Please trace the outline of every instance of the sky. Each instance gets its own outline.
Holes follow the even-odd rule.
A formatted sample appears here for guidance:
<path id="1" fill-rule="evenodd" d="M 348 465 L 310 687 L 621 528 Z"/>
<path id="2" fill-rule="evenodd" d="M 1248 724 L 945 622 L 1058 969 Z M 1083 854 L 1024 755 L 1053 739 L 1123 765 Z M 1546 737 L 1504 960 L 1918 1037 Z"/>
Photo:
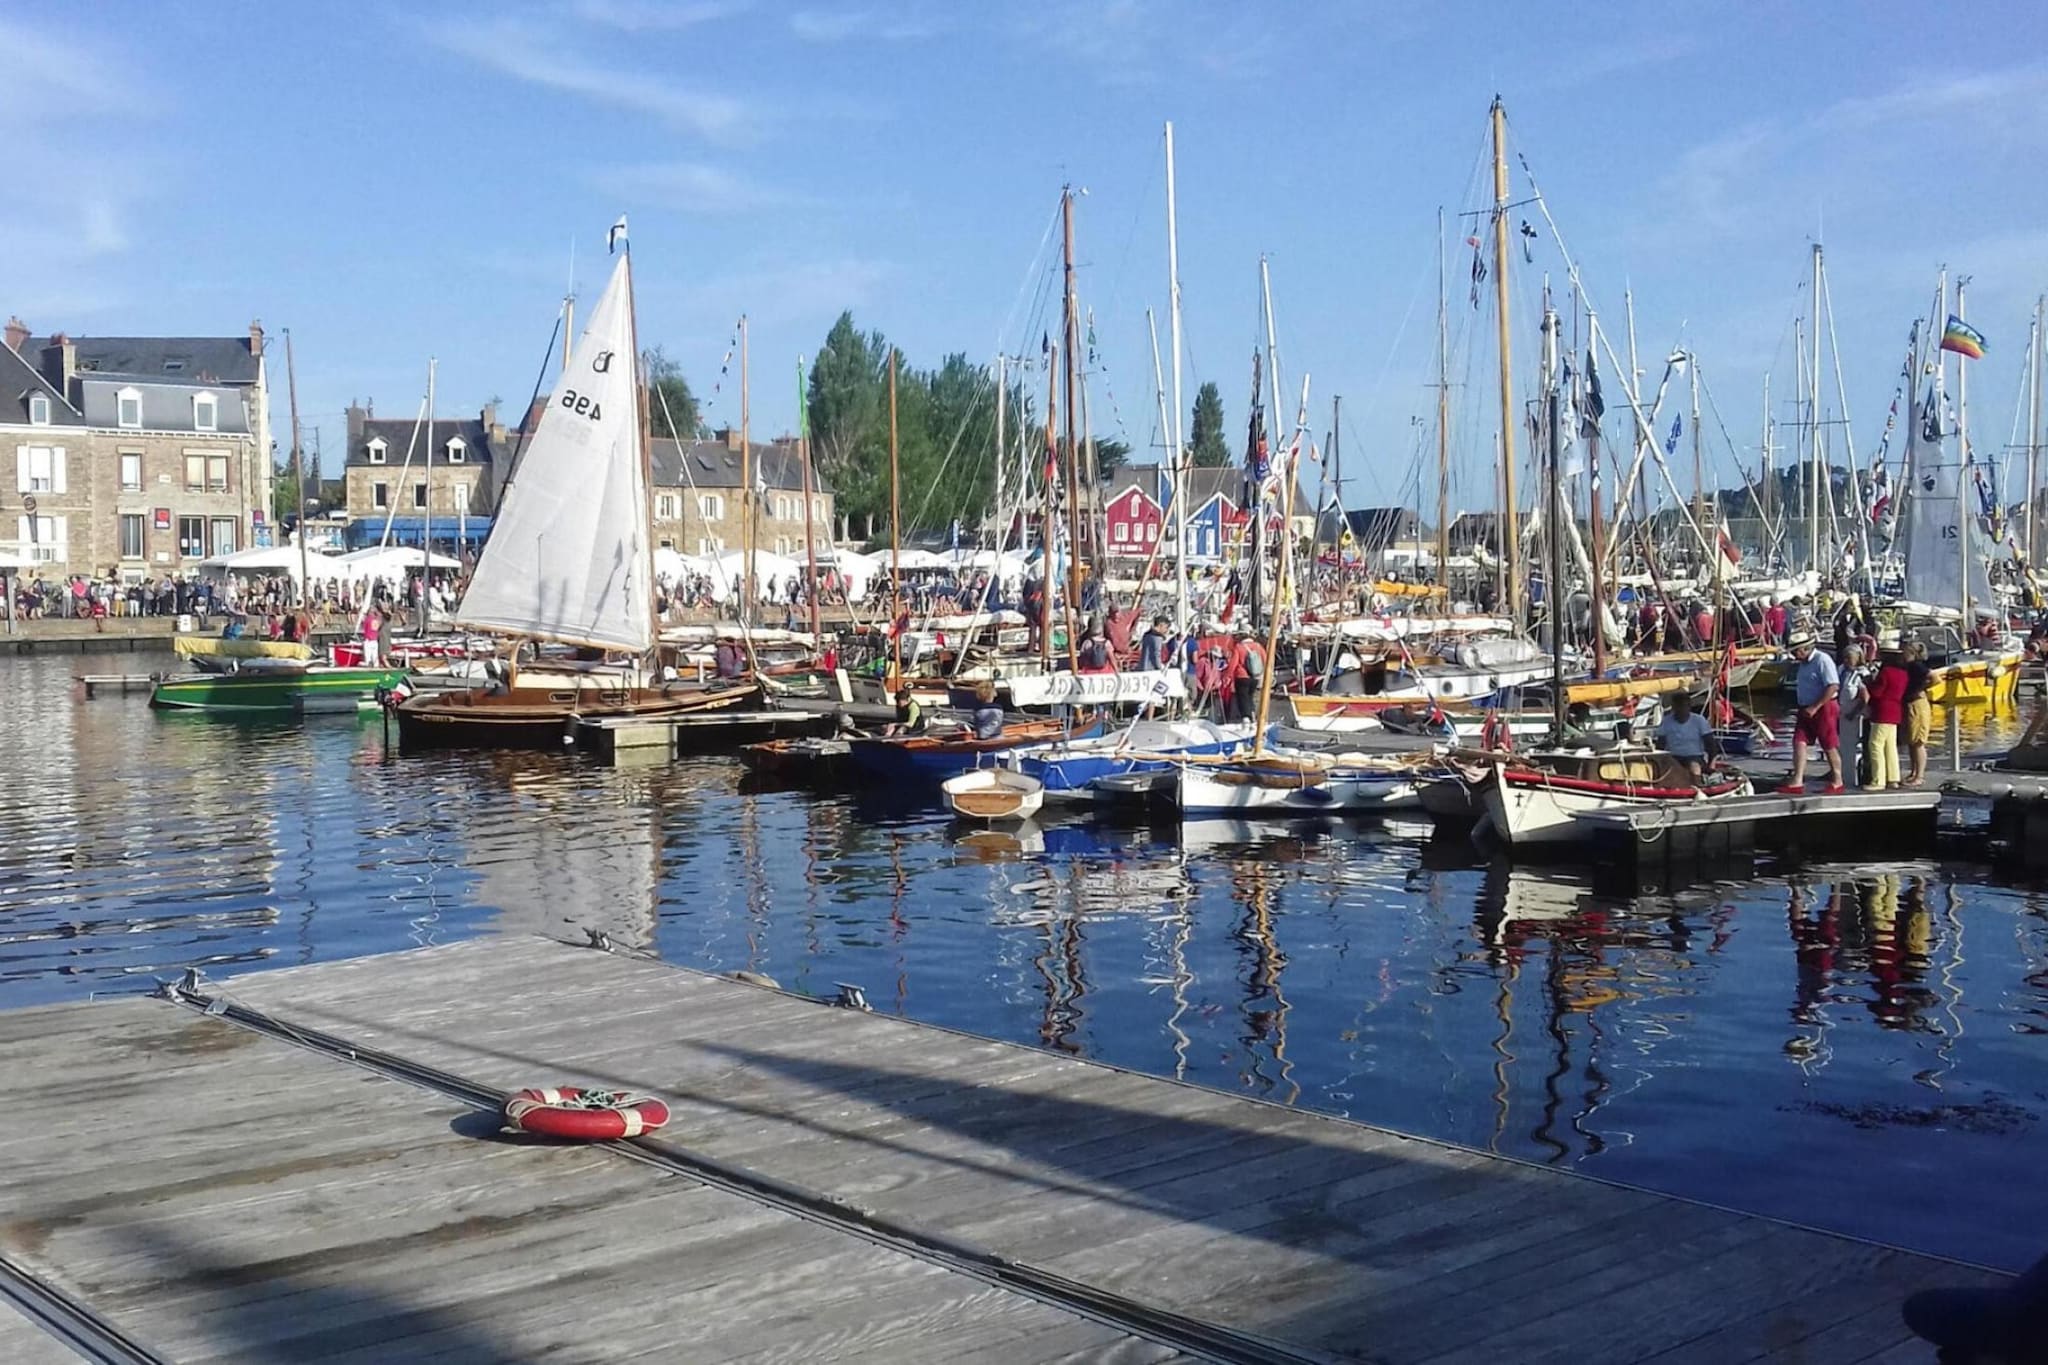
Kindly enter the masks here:
<path id="1" fill-rule="evenodd" d="M 433 355 L 443 416 L 527 400 L 567 289 L 593 301 L 605 278 L 605 228 L 630 215 L 641 337 L 681 363 L 714 423 L 738 420 L 737 367 L 719 374 L 742 311 L 751 317 L 753 431 L 773 435 L 797 420 L 797 369 L 843 308 L 927 366 L 949 353 L 1036 355 L 1056 316 L 1059 192 L 1075 187 L 1079 292 L 1096 325 L 1091 425 L 1142 450 L 1159 442 L 1146 309 L 1166 336 L 1164 122 L 1175 122 L 1185 403 L 1203 379 L 1219 383 L 1237 446 L 1261 327 L 1258 268 L 1267 259 L 1288 409 L 1306 373 L 1318 441 L 1341 394 L 1349 505 L 1411 500 L 1433 432 L 1438 208 L 1448 214 L 1454 502 L 1485 504 L 1498 419 L 1492 299 L 1469 306 L 1471 213 L 1490 201 L 1486 111 L 1497 92 L 1508 110 L 1514 220 L 1538 231 L 1509 274 L 1518 395 L 1531 393 L 1546 277 L 1570 340 L 1589 336 L 1521 162 L 1524 157 L 1607 332 L 1625 347 L 1627 295 L 1650 384 L 1675 344 L 1693 351 L 1708 388 L 1708 461 L 1724 482 L 1756 454 L 1767 372 L 1779 419 L 1793 420 L 1794 321 L 1809 316 L 1810 244 L 1824 243 L 1848 423 L 1862 458 L 1877 444 L 1912 318 L 1930 311 L 1938 269 L 1971 277 L 1968 312 L 1991 346 L 1970 371 L 1973 441 L 2003 447 L 2018 410 L 2031 312 L 2048 272 L 2048 10 L 2033 3 L 1648 6 L 1308 4 L 1278 8 L 1189 0 L 823 6 L 738 0 L 577 0 L 485 5 L 212 6 L 112 0 L 88 6 L 0 9 L 0 131 L 14 191 L 0 198 L 0 307 L 44 334 L 236 334 L 254 318 L 294 339 L 302 420 L 337 465 L 348 402 L 373 399 L 380 417 L 415 413 Z M 1840 417 L 1832 349 L 1824 355 L 1826 421 Z"/>

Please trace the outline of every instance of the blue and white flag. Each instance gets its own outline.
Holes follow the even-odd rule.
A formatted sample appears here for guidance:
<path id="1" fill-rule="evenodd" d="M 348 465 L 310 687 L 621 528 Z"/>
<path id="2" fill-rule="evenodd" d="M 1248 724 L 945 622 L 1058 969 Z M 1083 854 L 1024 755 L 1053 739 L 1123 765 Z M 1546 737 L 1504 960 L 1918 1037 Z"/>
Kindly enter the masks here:
<path id="1" fill-rule="evenodd" d="M 1682 414 L 1675 414 L 1670 431 L 1664 444 L 1664 449 L 1667 456 L 1675 455 L 1676 450 L 1682 431 Z"/>

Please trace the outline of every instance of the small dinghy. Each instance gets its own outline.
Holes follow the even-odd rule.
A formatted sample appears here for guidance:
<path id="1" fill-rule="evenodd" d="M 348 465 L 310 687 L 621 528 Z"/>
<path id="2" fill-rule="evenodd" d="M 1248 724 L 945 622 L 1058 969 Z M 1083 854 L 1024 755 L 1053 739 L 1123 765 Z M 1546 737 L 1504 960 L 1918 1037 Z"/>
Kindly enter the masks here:
<path id="1" fill-rule="evenodd" d="M 984 768 L 967 772 L 946 780 L 941 786 L 948 805 L 960 817 L 990 822 L 1028 819 L 1040 809 L 1044 796 L 1044 784 L 1026 774 L 999 768 Z"/>

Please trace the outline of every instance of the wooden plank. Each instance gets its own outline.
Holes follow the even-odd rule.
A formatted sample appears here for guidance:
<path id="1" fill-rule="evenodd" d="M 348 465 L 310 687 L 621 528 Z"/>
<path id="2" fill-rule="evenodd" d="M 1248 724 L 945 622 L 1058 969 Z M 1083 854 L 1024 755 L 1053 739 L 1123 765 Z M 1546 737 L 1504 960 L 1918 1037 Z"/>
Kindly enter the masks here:
<path id="1" fill-rule="evenodd" d="M 12 1365 L 78 1365 L 79 1356 L 41 1326 L 5 1303 L 0 1303 L 0 1360 Z"/>

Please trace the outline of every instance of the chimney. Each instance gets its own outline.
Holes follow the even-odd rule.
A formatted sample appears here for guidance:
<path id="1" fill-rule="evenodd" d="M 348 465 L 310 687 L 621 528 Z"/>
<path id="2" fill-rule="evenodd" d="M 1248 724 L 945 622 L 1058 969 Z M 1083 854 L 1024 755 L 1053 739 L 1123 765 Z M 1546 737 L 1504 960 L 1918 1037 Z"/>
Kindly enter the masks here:
<path id="1" fill-rule="evenodd" d="M 31 334 L 30 329 L 18 316 L 10 316 L 5 326 L 5 343 L 8 349 L 20 355 Z"/>
<path id="2" fill-rule="evenodd" d="M 259 320 L 252 320 L 249 327 L 250 349 L 253 357 L 261 358 L 264 352 L 265 332 Z"/>
<path id="3" fill-rule="evenodd" d="M 742 448 L 741 433 L 736 429 L 728 426 L 718 430 L 717 436 L 725 445 L 728 451 L 732 453 L 739 453 Z"/>
<path id="4" fill-rule="evenodd" d="M 488 439 L 495 444 L 504 442 L 505 433 L 497 418 L 498 403 L 494 400 L 484 404 L 481 410 L 479 419 Z"/>
<path id="5" fill-rule="evenodd" d="M 350 452 L 354 452 L 363 440 L 364 425 L 370 414 L 368 408 L 357 405 L 353 400 L 346 410 L 347 434 L 347 444 Z"/>
<path id="6" fill-rule="evenodd" d="M 73 399 L 72 382 L 77 370 L 76 347 L 67 334 L 60 332 L 50 338 L 41 351 L 40 368 L 45 380 L 69 401 Z"/>

